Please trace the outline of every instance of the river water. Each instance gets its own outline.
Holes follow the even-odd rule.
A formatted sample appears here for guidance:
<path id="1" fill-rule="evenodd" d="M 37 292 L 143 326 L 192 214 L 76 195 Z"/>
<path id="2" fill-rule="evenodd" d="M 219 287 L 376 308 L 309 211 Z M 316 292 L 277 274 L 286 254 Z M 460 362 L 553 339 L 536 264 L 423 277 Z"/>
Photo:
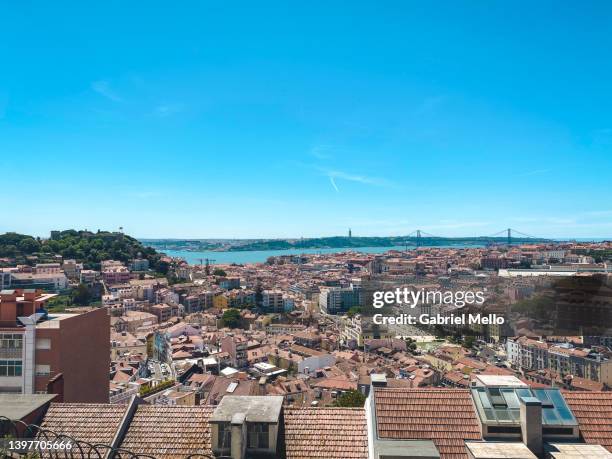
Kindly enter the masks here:
<path id="1" fill-rule="evenodd" d="M 200 264 L 200 259 L 205 260 L 207 258 L 216 264 L 229 264 L 233 263 L 237 264 L 258 263 L 265 262 L 269 257 L 274 256 L 297 254 L 325 254 L 352 251 L 366 253 L 382 253 L 392 250 L 405 250 L 405 246 L 392 246 L 388 247 L 375 247 L 345 248 L 307 249 L 272 250 L 256 251 L 238 251 L 228 252 L 206 251 L 161 250 L 170 257 L 179 257 L 184 259 L 190 264 Z M 449 245 L 445 246 L 436 246 L 436 248 L 452 248 L 483 247 L 480 245 Z M 409 247 L 412 251 L 415 247 Z"/>

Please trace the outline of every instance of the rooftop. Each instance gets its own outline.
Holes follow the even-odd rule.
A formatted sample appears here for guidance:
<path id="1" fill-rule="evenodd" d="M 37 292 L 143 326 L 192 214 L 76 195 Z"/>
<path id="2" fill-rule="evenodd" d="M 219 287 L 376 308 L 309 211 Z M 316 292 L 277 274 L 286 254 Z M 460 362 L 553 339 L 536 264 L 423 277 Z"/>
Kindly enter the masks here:
<path id="1" fill-rule="evenodd" d="M 54 403 L 53 403 L 52 403 L 45 416 L 41 427 L 70 436 L 81 441 L 93 443 L 110 444 L 114 437 L 120 425 L 126 410 L 127 405 L 109 404 Z"/>
<path id="2" fill-rule="evenodd" d="M 121 445 L 122 448 L 127 449 L 137 454 L 145 454 L 157 457 L 182 458 L 190 454 L 211 454 L 211 441 L 209 420 L 214 407 L 206 406 L 174 406 L 152 405 L 139 405 L 136 411 Z"/>
<path id="3" fill-rule="evenodd" d="M 235 413 L 241 413 L 245 414 L 247 422 L 254 422 L 275 423 L 279 421 L 284 398 L 281 396 L 269 396 L 265 397 L 257 396 L 233 396 L 223 398 L 214 412 L 210 420 L 213 422 L 230 422 Z"/>
<path id="4" fill-rule="evenodd" d="M 564 392 L 563 396 L 571 409 L 580 426 L 581 435 L 585 442 L 589 444 L 598 444 L 603 446 L 612 452 L 612 392 Z"/>
<path id="5" fill-rule="evenodd" d="M 469 440 L 481 440 L 480 424 L 473 408 L 472 399 L 468 390 L 458 389 L 388 389 L 378 388 L 374 393 L 377 439 L 418 440 L 432 440 L 442 457 L 449 459 L 463 459 L 468 457 L 464 441 Z"/>
<path id="6" fill-rule="evenodd" d="M 537 458 L 526 445 L 520 442 L 466 442 L 466 447 L 470 454 L 474 459 L 537 459 Z"/>
<path id="7" fill-rule="evenodd" d="M 51 313 L 46 320 L 39 321 L 36 325 L 36 328 L 60 328 L 60 321 L 69 319 L 77 316 L 80 314 L 66 313 Z"/>
<path id="8" fill-rule="evenodd" d="M 42 407 L 57 396 L 54 394 L 37 394 L 31 395 L 9 394 L 0 394 L 0 415 L 12 419 L 17 420 L 25 418 L 26 416 Z"/>
<path id="9" fill-rule="evenodd" d="M 509 375 L 489 375 L 479 374 L 481 375 L 476 375 L 475 379 L 478 384 L 490 387 L 528 387 L 528 385 L 519 380 L 517 377 Z"/>
<path id="10" fill-rule="evenodd" d="M 577 422 L 562 396 L 558 388 L 532 389 L 525 387 L 476 387 L 471 389 L 477 411 L 483 424 L 514 424 L 519 425 L 520 399 L 541 402 L 542 406 L 542 420 L 544 425 L 565 426 L 576 426 Z"/>
<path id="11" fill-rule="evenodd" d="M 602 459 L 612 459 L 612 453 L 607 450 L 603 447 L 599 445 L 594 445 L 574 443 L 550 443 L 544 446 L 547 453 L 553 459 L 591 459 L 595 458 Z"/>
<path id="12" fill-rule="evenodd" d="M 289 408 L 284 411 L 285 427 L 286 459 L 312 459 L 316 458 L 337 459 L 364 459 L 368 458 L 368 452 L 365 409 L 360 408 Z"/>

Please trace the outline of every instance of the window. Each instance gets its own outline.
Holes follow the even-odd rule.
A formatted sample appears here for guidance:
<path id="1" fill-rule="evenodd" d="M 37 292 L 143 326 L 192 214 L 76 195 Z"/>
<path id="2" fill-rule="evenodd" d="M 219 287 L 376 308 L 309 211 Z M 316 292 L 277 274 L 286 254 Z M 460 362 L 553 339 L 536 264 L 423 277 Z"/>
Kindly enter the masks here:
<path id="1" fill-rule="evenodd" d="M 269 449 L 269 428 L 268 424 L 260 423 L 254 424 L 248 424 L 248 448 L 257 449 Z"/>
<path id="2" fill-rule="evenodd" d="M 51 349 L 51 340 L 48 338 L 37 338 L 36 341 L 36 349 L 39 350 L 47 350 Z"/>
<path id="3" fill-rule="evenodd" d="M 488 426 L 487 429 L 489 433 L 510 434 L 521 434 L 521 427 L 505 426 Z"/>
<path id="4" fill-rule="evenodd" d="M 50 373 L 50 365 L 42 364 L 37 364 L 36 367 L 36 376 L 48 376 Z"/>
<path id="5" fill-rule="evenodd" d="M 0 376 L 10 376 L 8 377 L 21 376 L 22 374 L 22 360 L 0 360 Z"/>
<path id="6" fill-rule="evenodd" d="M 229 449 L 231 446 L 231 427 L 229 422 L 218 423 L 218 449 Z"/>
<path id="7" fill-rule="evenodd" d="M 572 428 L 560 427 L 544 427 L 543 430 L 543 435 L 573 435 L 574 432 Z"/>
<path id="8" fill-rule="evenodd" d="M 5 349 L 9 350 L 22 349 L 23 345 L 23 334 L 13 334 L 5 333 L 0 335 L 0 349 Z"/>

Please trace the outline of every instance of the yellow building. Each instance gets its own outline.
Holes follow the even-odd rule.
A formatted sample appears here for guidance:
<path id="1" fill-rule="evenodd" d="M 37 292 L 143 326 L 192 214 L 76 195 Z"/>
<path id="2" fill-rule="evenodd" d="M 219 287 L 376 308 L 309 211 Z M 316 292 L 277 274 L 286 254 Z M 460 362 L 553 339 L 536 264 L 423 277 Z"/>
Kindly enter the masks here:
<path id="1" fill-rule="evenodd" d="M 213 300 L 213 307 L 216 308 L 221 309 L 225 309 L 229 307 L 228 304 L 228 299 L 223 293 L 219 293 L 214 295 Z"/>

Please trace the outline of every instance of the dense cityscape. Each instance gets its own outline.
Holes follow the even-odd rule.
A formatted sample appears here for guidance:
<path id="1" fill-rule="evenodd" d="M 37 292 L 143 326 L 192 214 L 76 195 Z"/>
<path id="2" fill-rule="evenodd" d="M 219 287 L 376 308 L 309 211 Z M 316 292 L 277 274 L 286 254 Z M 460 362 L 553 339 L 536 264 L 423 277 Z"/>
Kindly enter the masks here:
<path id="1" fill-rule="evenodd" d="M 168 458 L 207 451 L 235 456 L 234 411 L 247 415 L 247 422 L 272 410 L 276 417 L 250 431 L 240 454 L 265 450 L 273 457 L 281 446 L 287 458 L 311 457 L 337 447 L 341 457 L 367 457 L 368 448 L 393 451 L 393 442 L 416 442 L 413 450 L 444 457 L 493 457 L 486 444 L 495 449 L 522 421 L 517 399 L 494 399 L 498 390 L 532 392 L 539 401 L 552 397 L 554 409 L 574 414 L 543 415 L 542 422 L 553 438 L 582 440 L 612 450 L 609 425 L 599 428 L 591 422 L 590 407 L 612 406 L 612 322 L 608 321 L 612 307 L 612 243 L 522 243 L 463 248 L 419 247 L 374 254 L 347 250 L 329 254 L 279 255 L 255 264 L 216 264 L 207 259 L 195 265 L 160 253 L 119 232 L 55 231 L 46 240 L 8 233 L 2 236 L 0 279 L 1 336 L 0 399 L 11 404 L 16 394 L 32 394 L 39 410 L 47 410 L 41 427 L 53 430 L 69 428 L 71 435 L 93 443 L 106 443 L 91 425 L 70 426 L 73 409 L 93 423 L 101 403 L 110 416 L 122 417 L 131 406 L 138 406 L 121 446 L 141 453 L 160 454 L 154 442 L 136 438 L 140 413 L 152 423 L 166 424 L 175 416 L 204 416 L 207 435 L 198 445 L 189 436 L 168 446 Z M 373 283 L 385 290 L 475 292 L 485 295 L 484 309 L 509 319 L 502 325 L 477 323 L 460 327 L 452 324 L 412 325 L 403 323 L 373 327 L 368 318 L 369 289 Z M 605 322 L 596 332 L 556 333 L 534 313 L 557 278 L 600 279 L 588 300 L 572 304 L 584 316 L 596 305 Z M 460 303 L 432 305 L 421 300 L 417 314 L 442 317 L 463 313 Z M 376 422 L 378 441 L 370 437 L 366 427 Z M 530 439 L 511 448 L 534 449 Z M 407 404 L 399 414 L 391 411 L 398 402 Z M 113 250 L 118 259 L 106 259 L 105 250 Z M 437 427 L 435 417 L 450 418 Z M 422 425 L 413 425 L 412 417 L 420 416 Z M 496 408 L 488 413 L 489 396 Z M 501 405 L 510 413 L 501 418 Z M 476 409 L 468 405 L 473 396 Z M 312 422 L 313 430 L 302 430 Z"/>
<path id="2" fill-rule="evenodd" d="M 612 1 L 306 1 L 67 1 L 8 1 L 0 6 L 0 179 L 3 191 L 0 207 L 0 459 L 612 459 Z"/>

